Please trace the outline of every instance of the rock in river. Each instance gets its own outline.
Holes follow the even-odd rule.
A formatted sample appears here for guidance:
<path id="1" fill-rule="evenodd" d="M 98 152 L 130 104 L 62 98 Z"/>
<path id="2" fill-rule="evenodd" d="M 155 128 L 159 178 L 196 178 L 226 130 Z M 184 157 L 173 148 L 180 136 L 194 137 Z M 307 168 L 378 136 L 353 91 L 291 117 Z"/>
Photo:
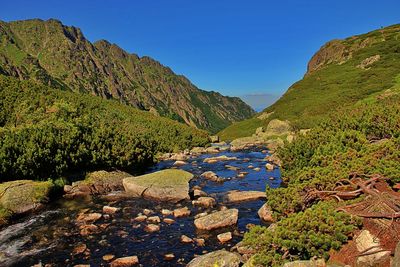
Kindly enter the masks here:
<path id="1" fill-rule="evenodd" d="M 234 225 L 237 223 L 238 219 L 238 209 L 229 209 L 227 210 L 215 212 L 205 216 L 195 219 L 194 223 L 197 229 L 204 230 L 211 230 L 215 229 L 229 226 Z"/>
<path id="2" fill-rule="evenodd" d="M 192 205 L 197 206 L 199 206 L 207 208 L 212 207 L 216 205 L 216 202 L 214 198 L 210 197 L 201 197 L 196 200 L 194 200 L 192 201 Z"/>
<path id="3" fill-rule="evenodd" d="M 203 177 L 208 180 L 216 182 L 224 182 L 224 179 L 219 177 L 217 174 L 211 171 L 207 171 L 200 175 Z"/>
<path id="4" fill-rule="evenodd" d="M 185 199 L 190 199 L 189 194 L 189 181 L 193 178 L 192 174 L 183 170 L 170 169 L 160 171 L 140 176 L 125 178 L 123 181 L 123 185 L 127 193 L 134 197 L 141 197 L 163 201 L 178 202 Z"/>
<path id="5" fill-rule="evenodd" d="M 128 267 L 133 266 L 139 263 L 138 257 L 136 256 L 130 256 L 128 257 L 118 258 L 111 262 L 110 267 Z"/>
<path id="6" fill-rule="evenodd" d="M 232 190 L 234 191 L 230 191 L 225 195 L 224 200 L 227 202 L 237 202 L 248 201 L 252 201 L 260 199 L 266 199 L 266 193 L 261 191 L 242 191 Z"/>
<path id="7" fill-rule="evenodd" d="M 239 255 L 235 253 L 230 252 L 223 250 L 219 250 L 217 251 L 211 252 L 201 256 L 198 256 L 188 263 L 187 267 L 212 267 L 216 266 L 221 267 L 239 267 L 241 263 L 241 261 Z"/>
<path id="8" fill-rule="evenodd" d="M 270 207 L 266 202 L 258 211 L 259 218 L 266 222 L 274 222 L 274 220 L 272 216 L 272 211 Z"/>

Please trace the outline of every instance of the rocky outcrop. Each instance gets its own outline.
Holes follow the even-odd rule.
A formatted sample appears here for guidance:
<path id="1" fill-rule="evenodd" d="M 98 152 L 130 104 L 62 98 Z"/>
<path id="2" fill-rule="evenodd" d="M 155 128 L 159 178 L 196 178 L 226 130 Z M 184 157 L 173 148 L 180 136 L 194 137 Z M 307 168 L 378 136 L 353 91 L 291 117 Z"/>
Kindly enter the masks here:
<path id="1" fill-rule="evenodd" d="M 380 262 L 381 262 L 390 257 L 390 251 L 382 250 L 381 246 L 380 241 L 377 237 L 373 235 L 367 230 L 362 230 L 358 236 L 356 236 L 355 241 L 358 252 L 361 253 L 366 251 L 371 252 L 365 255 L 357 257 L 357 266 L 378 266 Z"/>
<path id="2" fill-rule="evenodd" d="M 236 209 L 229 209 L 227 210 L 215 212 L 205 216 L 195 219 L 194 223 L 197 229 L 202 230 L 211 230 L 224 227 L 231 226 L 236 224 L 238 220 L 238 210 Z"/>
<path id="3" fill-rule="evenodd" d="M 216 267 L 214 266 L 223 267 L 239 267 L 241 263 L 241 260 L 238 254 L 230 252 L 224 250 L 221 250 L 217 251 L 211 252 L 201 256 L 198 256 L 188 263 L 187 267 Z"/>
<path id="4" fill-rule="evenodd" d="M 0 184 L 0 225 L 6 222 L 7 218 L 13 215 L 22 214 L 30 212 L 38 209 L 42 207 L 49 199 L 49 195 L 51 190 L 53 186 L 52 182 L 46 181 L 47 182 L 42 182 L 27 180 L 19 180 L 15 181 L 7 182 Z"/>
<path id="5" fill-rule="evenodd" d="M 123 186 L 122 182 L 124 178 L 132 176 L 126 172 L 116 171 L 95 171 L 87 174 L 85 180 L 74 182 L 70 185 L 64 186 L 64 197 L 69 198 L 82 197 L 90 195 L 96 195 L 110 193 L 108 192 L 123 190 Z"/>
<path id="6" fill-rule="evenodd" d="M 224 197 L 225 202 L 229 202 L 231 203 L 235 202 L 252 201 L 262 199 L 266 199 L 266 193 L 261 191 L 240 191 L 232 190 L 234 191 L 229 191 Z"/>
<path id="7" fill-rule="evenodd" d="M 170 169 L 160 171 L 136 177 L 130 177 L 123 179 L 123 185 L 127 193 L 133 197 L 140 197 L 162 201 L 178 202 L 182 200 L 189 199 L 189 182 L 194 176 L 190 173 L 182 170 Z"/>

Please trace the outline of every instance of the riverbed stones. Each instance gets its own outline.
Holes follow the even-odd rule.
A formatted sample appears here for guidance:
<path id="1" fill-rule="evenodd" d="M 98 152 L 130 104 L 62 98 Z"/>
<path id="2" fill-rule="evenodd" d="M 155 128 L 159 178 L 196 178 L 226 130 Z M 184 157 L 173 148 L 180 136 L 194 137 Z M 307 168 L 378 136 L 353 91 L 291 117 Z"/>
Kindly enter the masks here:
<path id="1" fill-rule="evenodd" d="M 173 213 L 174 217 L 176 218 L 189 216 L 191 212 L 190 211 L 188 207 L 182 207 L 184 208 L 179 208 L 174 210 Z"/>
<path id="2" fill-rule="evenodd" d="M 109 261 L 115 258 L 115 255 L 111 254 L 107 254 L 105 255 L 101 258 L 105 261 Z"/>
<path id="3" fill-rule="evenodd" d="M 137 256 L 127 256 L 129 257 L 124 257 L 118 258 L 111 262 L 110 267 L 130 267 L 135 265 L 139 263 L 139 260 Z"/>
<path id="4" fill-rule="evenodd" d="M 202 197 L 206 197 L 207 195 L 207 193 L 203 191 L 198 189 L 194 189 L 193 191 L 193 195 L 195 198 Z"/>
<path id="5" fill-rule="evenodd" d="M 144 230 L 149 233 L 151 233 L 156 232 L 160 230 L 160 226 L 155 224 L 149 224 L 145 226 Z"/>
<path id="6" fill-rule="evenodd" d="M 167 216 L 172 214 L 173 212 L 170 210 L 166 209 L 162 209 L 161 212 L 162 215 Z"/>
<path id="7" fill-rule="evenodd" d="M 201 177 L 202 177 L 208 180 L 215 182 L 223 182 L 224 180 L 225 179 L 221 178 L 215 173 L 211 171 L 207 171 L 203 173 L 202 172 Z"/>
<path id="8" fill-rule="evenodd" d="M 195 238 L 193 239 L 197 246 L 204 246 L 205 244 L 205 239 L 201 238 Z"/>
<path id="9" fill-rule="evenodd" d="M 187 162 L 180 160 L 178 160 L 174 162 L 173 166 L 177 166 L 177 167 L 186 165 L 187 163 Z"/>
<path id="10" fill-rule="evenodd" d="M 80 213 L 77 218 L 76 221 L 78 224 L 86 223 L 85 224 L 89 223 L 93 223 L 100 219 L 102 216 L 102 214 L 98 213 Z"/>
<path id="11" fill-rule="evenodd" d="M 205 158 L 203 161 L 205 163 L 215 163 L 221 161 L 228 161 L 237 160 L 237 157 L 229 157 L 225 155 L 223 155 L 221 156 Z"/>
<path id="12" fill-rule="evenodd" d="M 208 215 L 198 218 L 194 220 L 194 223 L 197 229 L 202 230 L 211 230 L 224 227 L 231 226 L 236 224 L 238 220 L 238 209 L 229 209 L 227 210 L 221 211 L 217 211 Z"/>
<path id="13" fill-rule="evenodd" d="M 225 232 L 227 233 L 222 233 L 217 235 L 217 239 L 222 243 L 224 243 L 230 241 L 232 238 L 232 233 L 230 232 Z"/>
<path id="14" fill-rule="evenodd" d="M 274 170 L 274 165 L 270 163 L 266 163 L 266 165 L 265 166 L 268 171 L 270 171 Z"/>
<path id="15" fill-rule="evenodd" d="M 182 243 L 192 243 L 193 241 L 194 240 L 189 237 L 185 235 L 181 235 L 181 238 L 180 239 Z"/>
<path id="16" fill-rule="evenodd" d="M 162 222 L 161 221 L 159 217 L 160 216 L 152 216 L 147 218 L 147 222 L 155 224 L 158 223 Z"/>
<path id="17" fill-rule="evenodd" d="M 170 261 L 174 259 L 175 257 L 176 256 L 172 253 L 169 253 L 164 255 L 164 259 L 167 261 Z"/>
<path id="18" fill-rule="evenodd" d="M 225 168 L 229 170 L 235 171 L 239 171 L 240 169 L 240 168 L 235 166 L 229 165 L 225 165 Z"/>
<path id="19" fill-rule="evenodd" d="M 200 206 L 203 207 L 208 208 L 212 207 L 216 205 L 216 202 L 214 198 L 210 197 L 200 197 L 196 200 L 193 200 L 192 203 L 192 205 L 196 206 Z"/>
<path id="20" fill-rule="evenodd" d="M 182 200 L 190 199 L 189 194 L 189 181 L 193 178 L 193 174 L 190 173 L 183 170 L 173 169 L 169 169 L 135 177 L 131 177 L 123 179 L 123 185 L 127 193 L 134 197 L 140 197 L 157 200 L 158 201 L 167 201 L 176 203 Z"/>
<path id="21" fill-rule="evenodd" d="M 103 213 L 110 214 L 114 214 L 118 212 L 119 210 L 120 212 L 120 208 L 116 207 L 107 206 L 103 206 Z"/>
<path id="22" fill-rule="evenodd" d="M 224 250 L 219 250 L 217 251 L 211 252 L 201 256 L 199 256 L 195 258 L 188 263 L 187 267 L 212 267 L 216 266 L 221 267 L 239 267 L 241 263 L 240 257 L 238 254 Z"/>
<path id="23" fill-rule="evenodd" d="M 93 224 L 84 224 L 86 225 L 82 225 L 78 228 L 80 228 L 80 235 L 85 236 L 97 233 L 99 231 L 99 227 Z"/>
<path id="24" fill-rule="evenodd" d="M 233 203 L 235 202 L 252 201 L 262 199 L 266 199 L 266 195 L 265 192 L 259 191 L 243 191 L 231 190 L 233 191 L 228 191 L 227 193 L 224 197 L 225 202 Z"/>
<path id="25" fill-rule="evenodd" d="M 258 214 L 260 218 L 261 219 L 266 222 L 274 222 L 274 220 L 272 214 L 273 214 L 272 211 L 271 207 L 266 203 L 258 210 Z"/>
<path id="26" fill-rule="evenodd" d="M 164 217 L 163 222 L 168 224 L 172 224 L 176 221 L 170 218 L 165 218 Z"/>
<path id="27" fill-rule="evenodd" d="M 138 222 L 142 222 L 146 220 L 147 220 L 147 216 L 145 215 L 139 215 L 133 219 L 134 221 Z"/>

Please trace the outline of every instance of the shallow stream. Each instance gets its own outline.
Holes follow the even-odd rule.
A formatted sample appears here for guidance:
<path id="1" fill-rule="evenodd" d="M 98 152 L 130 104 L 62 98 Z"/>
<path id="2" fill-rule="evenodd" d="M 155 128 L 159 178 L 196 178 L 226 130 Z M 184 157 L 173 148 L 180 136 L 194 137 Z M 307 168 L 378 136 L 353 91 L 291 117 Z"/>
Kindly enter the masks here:
<path id="1" fill-rule="evenodd" d="M 94 198 L 90 201 L 61 199 L 39 213 L 23 218 L 0 231 L 0 266 L 30 266 L 40 263 L 44 266 L 73 266 L 79 264 L 90 264 L 90 266 L 108 266 L 109 262 L 103 260 L 103 256 L 108 254 L 115 255 L 115 258 L 128 256 L 137 255 L 141 266 L 185 266 L 194 256 L 224 248 L 228 250 L 241 240 L 248 224 L 263 224 L 256 213 L 265 201 L 261 200 L 229 204 L 224 202 L 223 196 L 227 191 L 234 190 L 246 191 L 250 190 L 265 191 L 266 185 L 275 188 L 280 186 L 280 172 L 278 168 L 268 172 L 265 168 L 266 161 L 264 159 L 267 154 L 259 151 L 223 152 L 216 154 L 204 154 L 196 158 L 188 160 L 188 164 L 180 167 L 194 174 L 195 178 L 191 182 L 190 186 L 200 185 L 205 192 L 216 199 L 218 203 L 217 207 L 208 210 L 204 208 L 192 206 L 190 201 L 177 204 L 160 203 L 139 199 L 120 200 L 111 202 L 98 198 Z M 239 217 L 238 224 L 234 227 L 205 232 L 197 231 L 193 223 L 196 214 L 206 211 L 216 210 L 223 205 L 229 208 L 239 208 Z M 104 205 L 120 207 L 121 211 L 109 217 L 104 216 L 94 224 L 105 226 L 101 233 L 85 236 L 81 236 L 75 222 L 77 215 L 83 211 L 101 213 Z M 161 218 L 170 217 L 176 221 L 172 224 L 160 223 L 160 232 L 148 233 L 144 231 L 145 222 L 140 223 L 132 220 L 144 209 L 150 209 Z M 180 206 L 187 206 L 191 211 L 190 217 L 176 218 L 161 215 L 161 209 L 168 209 L 172 210 Z M 200 175 L 206 171 L 212 171 L 227 180 L 223 183 L 217 183 L 203 179 Z M 203 162 L 204 158 L 212 157 L 226 155 L 230 157 L 237 157 L 237 160 L 219 162 L 210 164 Z M 182 234 L 192 238 L 205 238 L 205 246 L 199 246 L 195 243 L 181 243 L 180 238 Z M 216 239 L 217 234 L 229 231 L 233 232 L 233 239 L 226 243 L 221 243 Z M 164 161 L 154 166 L 149 172 L 172 167 L 173 161 Z M 248 173 L 244 178 L 237 177 L 238 172 L 226 169 L 227 164 L 238 167 Z M 86 251 L 73 255 L 77 247 L 86 245 Z M 172 252 L 175 257 L 171 260 L 166 260 L 164 256 Z M 257 166 L 260 170 L 256 171 Z"/>

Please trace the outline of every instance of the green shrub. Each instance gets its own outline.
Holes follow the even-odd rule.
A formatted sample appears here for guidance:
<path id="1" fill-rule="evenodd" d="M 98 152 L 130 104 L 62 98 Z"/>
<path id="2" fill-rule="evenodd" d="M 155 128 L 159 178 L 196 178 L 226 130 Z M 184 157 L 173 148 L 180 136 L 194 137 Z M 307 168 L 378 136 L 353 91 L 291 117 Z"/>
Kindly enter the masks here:
<path id="1" fill-rule="evenodd" d="M 19 81 L 13 78 L 0 76 L 0 181 L 28 178 L 45 180 L 49 177 L 56 177 L 77 170 L 104 168 L 118 168 L 128 170 L 140 168 L 152 163 L 156 154 L 160 152 L 170 152 L 207 144 L 209 139 L 206 133 L 173 121 L 150 114 L 111 100 L 105 100 L 98 97 L 63 91 L 50 88 L 27 81 Z"/>

